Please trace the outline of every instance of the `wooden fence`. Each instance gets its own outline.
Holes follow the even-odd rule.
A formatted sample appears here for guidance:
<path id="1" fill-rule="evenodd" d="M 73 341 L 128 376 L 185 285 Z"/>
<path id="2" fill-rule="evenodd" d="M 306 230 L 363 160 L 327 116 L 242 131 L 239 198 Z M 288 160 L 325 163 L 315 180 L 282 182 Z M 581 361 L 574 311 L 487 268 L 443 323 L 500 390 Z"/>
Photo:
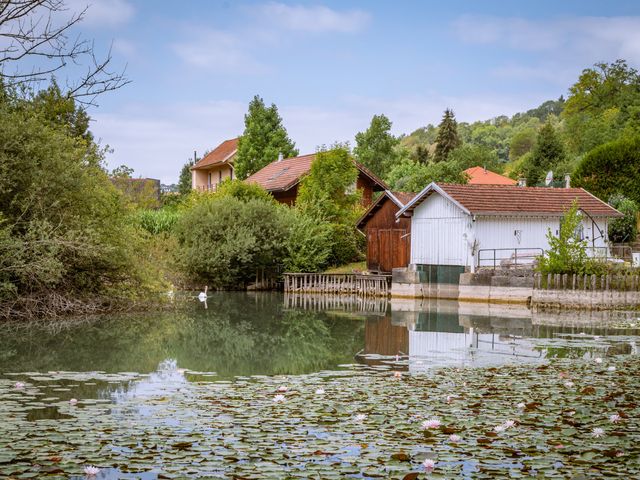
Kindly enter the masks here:
<path id="1" fill-rule="evenodd" d="M 390 293 L 391 279 L 391 275 L 334 274 L 312 273 L 285 273 L 283 276 L 285 292 L 294 293 L 353 294 L 365 296 L 386 296 Z"/>
<path id="2" fill-rule="evenodd" d="M 379 297 L 365 296 L 353 294 L 319 294 L 297 293 L 285 292 L 284 297 L 284 302 L 285 308 L 298 310 L 299 309 L 317 311 L 335 311 L 382 316 L 387 313 L 388 301 L 386 297 Z"/>
<path id="3" fill-rule="evenodd" d="M 620 275 L 589 275 L 567 274 L 543 274 L 535 273 L 534 289 L 543 290 L 573 290 L 596 291 L 631 291 L 635 292 L 640 290 L 640 275 L 618 274 Z"/>

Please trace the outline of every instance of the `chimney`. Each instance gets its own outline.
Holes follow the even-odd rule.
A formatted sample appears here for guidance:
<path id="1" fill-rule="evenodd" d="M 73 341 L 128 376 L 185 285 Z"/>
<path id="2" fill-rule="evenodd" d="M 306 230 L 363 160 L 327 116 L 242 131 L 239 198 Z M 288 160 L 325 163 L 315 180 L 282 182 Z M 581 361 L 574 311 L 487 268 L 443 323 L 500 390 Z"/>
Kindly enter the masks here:
<path id="1" fill-rule="evenodd" d="M 282 152 L 279 152 L 278 157 L 278 162 L 279 162 L 283 160 L 283 156 Z"/>
<path id="2" fill-rule="evenodd" d="M 571 188 L 571 175 L 568 173 L 566 173 L 564 177 L 565 183 L 565 188 Z"/>
<path id="3" fill-rule="evenodd" d="M 197 161 L 197 152 L 198 151 L 194 150 L 194 155 L 193 160 L 194 158 L 194 165 Z"/>
<path id="4" fill-rule="evenodd" d="M 518 179 L 518 181 L 517 185 L 520 187 L 526 187 L 526 178 L 522 177 Z"/>

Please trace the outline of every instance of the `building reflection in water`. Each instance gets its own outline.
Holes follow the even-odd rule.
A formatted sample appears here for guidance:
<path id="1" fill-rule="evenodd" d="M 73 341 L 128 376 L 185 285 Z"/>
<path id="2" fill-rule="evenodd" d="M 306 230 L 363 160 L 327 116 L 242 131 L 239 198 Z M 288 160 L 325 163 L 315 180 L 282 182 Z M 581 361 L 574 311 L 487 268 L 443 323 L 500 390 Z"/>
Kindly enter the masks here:
<path id="1" fill-rule="evenodd" d="M 360 299 L 352 301 L 343 297 L 315 296 L 290 300 L 290 307 L 325 309 L 347 312 L 365 319 L 365 347 L 355 355 L 358 361 L 370 365 L 394 363 L 394 368 L 418 372 L 437 366 L 494 365 L 516 362 L 539 362 L 548 357 L 583 357 L 638 353 L 636 345 L 637 328 L 621 328 L 612 324 L 629 318 L 629 312 L 535 312 L 524 306 L 480 304 L 438 300 L 397 300 L 387 301 Z"/>

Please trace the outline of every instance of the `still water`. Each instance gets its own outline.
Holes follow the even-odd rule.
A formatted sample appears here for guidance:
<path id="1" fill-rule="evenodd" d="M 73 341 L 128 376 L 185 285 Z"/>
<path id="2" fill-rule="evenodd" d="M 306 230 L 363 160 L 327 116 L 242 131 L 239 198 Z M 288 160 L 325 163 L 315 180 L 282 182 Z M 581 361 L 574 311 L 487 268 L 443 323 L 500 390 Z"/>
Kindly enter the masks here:
<path id="1" fill-rule="evenodd" d="M 495 365 L 507 362 L 538 362 L 549 357 L 575 357 L 637 354 L 640 325 L 638 312 L 572 312 L 556 313 L 532 312 L 526 308 L 438 301 L 393 301 L 321 296 L 285 296 L 275 293 L 214 293 L 204 304 L 195 299 L 177 311 L 118 316 L 54 325 L 5 328 L 0 332 L 0 375 L 56 371 L 121 373 L 126 372 L 149 373 L 174 367 L 187 375 L 226 381 L 239 376 L 312 373 L 351 364 L 381 365 L 392 364 L 397 369 L 419 372 L 434 366 Z"/>

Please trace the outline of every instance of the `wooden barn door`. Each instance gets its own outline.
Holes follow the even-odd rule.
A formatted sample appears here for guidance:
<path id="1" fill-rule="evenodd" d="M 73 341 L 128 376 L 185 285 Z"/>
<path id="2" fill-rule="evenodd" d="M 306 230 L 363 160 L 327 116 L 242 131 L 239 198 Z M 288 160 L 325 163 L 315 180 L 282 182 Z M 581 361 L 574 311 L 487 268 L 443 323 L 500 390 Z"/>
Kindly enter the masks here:
<path id="1" fill-rule="evenodd" d="M 379 232 L 380 267 L 380 271 L 386 272 L 390 272 L 392 267 L 394 254 L 392 230 L 388 229 L 380 229 Z"/>
<path id="2" fill-rule="evenodd" d="M 405 267 L 409 264 L 410 242 L 406 229 L 393 229 L 393 241 L 394 253 L 393 257 L 392 268 L 398 268 Z"/>
<path id="3" fill-rule="evenodd" d="M 367 250 L 367 269 L 372 270 L 378 270 L 380 267 L 380 260 L 379 256 L 380 252 L 378 235 L 378 229 L 368 229 Z"/>

